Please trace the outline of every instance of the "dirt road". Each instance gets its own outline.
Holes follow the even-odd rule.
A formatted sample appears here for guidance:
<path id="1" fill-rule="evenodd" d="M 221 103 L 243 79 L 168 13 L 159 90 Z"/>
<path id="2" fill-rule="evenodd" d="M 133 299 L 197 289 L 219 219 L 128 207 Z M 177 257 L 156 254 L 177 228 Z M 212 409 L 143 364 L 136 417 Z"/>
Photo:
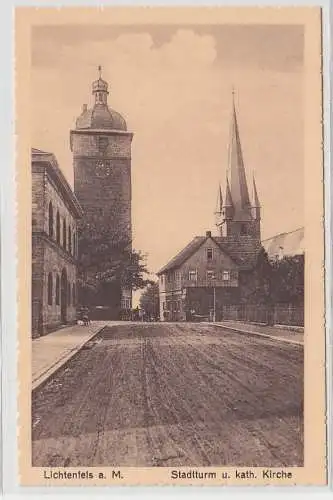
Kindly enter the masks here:
<path id="1" fill-rule="evenodd" d="M 233 466 L 290 466 L 303 464 L 303 349 L 299 346 L 244 335 L 203 324 L 126 324 L 107 328 L 65 366 L 45 385 L 34 392 L 32 406 L 33 466 L 206 466 L 210 465 Z"/>

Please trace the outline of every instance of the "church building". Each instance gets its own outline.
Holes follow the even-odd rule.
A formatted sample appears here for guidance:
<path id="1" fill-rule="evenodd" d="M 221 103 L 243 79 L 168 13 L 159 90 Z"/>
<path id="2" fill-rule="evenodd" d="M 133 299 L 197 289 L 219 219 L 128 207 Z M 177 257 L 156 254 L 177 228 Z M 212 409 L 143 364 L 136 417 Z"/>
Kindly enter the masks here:
<path id="1" fill-rule="evenodd" d="M 251 201 L 250 197 L 244 163 L 235 104 L 233 98 L 227 172 L 224 195 L 219 185 L 215 219 L 218 235 L 214 237 L 209 230 L 205 236 L 197 236 L 158 272 L 160 292 L 160 319 L 166 321 L 183 321 L 204 318 L 216 321 L 223 305 L 237 304 L 241 301 L 243 292 L 250 282 L 252 273 L 256 265 L 258 255 L 261 248 L 260 221 L 261 217 L 259 200 L 255 182 L 253 178 L 253 196 Z"/>
<path id="2" fill-rule="evenodd" d="M 99 67 L 99 78 L 92 83 L 92 91 L 94 102 L 91 108 L 84 104 L 80 116 L 76 119 L 76 128 L 70 131 L 70 144 L 73 155 L 74 175 L 74 191 L 84 211 L 83 224 L 94 228 L 96 234 L 110 234 L 114 242 L 127 242 L 127 249 L 131 246 L 132 233 L 131 218 L 131 146 L 133 134 L 127 130 L 127 125 L 125 119 L 108 105 L 109 85 L 101 76 L 101 67 Z M 95 306 L 105 306 L 109 308 L 110 314 L 109 319 L 117 319 L 124 311 L 132 309 L 132 290 L 124 289 L 119 282 L 115 282 L 97 296 Z"/>

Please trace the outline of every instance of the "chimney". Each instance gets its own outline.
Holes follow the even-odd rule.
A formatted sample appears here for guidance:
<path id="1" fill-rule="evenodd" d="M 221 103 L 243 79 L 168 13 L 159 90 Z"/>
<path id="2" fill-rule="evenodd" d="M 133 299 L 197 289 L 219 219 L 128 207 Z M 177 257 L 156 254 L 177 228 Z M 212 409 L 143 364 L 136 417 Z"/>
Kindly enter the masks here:
<path id="1" fill-rule="evenodd" d="M 83 113 L 87 111 L 87 104 L 83 104 L 82 109 L 82 111 Z"/>
<path id="2" fill-rule="evenodd" d="M 211 231 L 206 231 L 206 237 L 209 238 L 211 237 Z"/>

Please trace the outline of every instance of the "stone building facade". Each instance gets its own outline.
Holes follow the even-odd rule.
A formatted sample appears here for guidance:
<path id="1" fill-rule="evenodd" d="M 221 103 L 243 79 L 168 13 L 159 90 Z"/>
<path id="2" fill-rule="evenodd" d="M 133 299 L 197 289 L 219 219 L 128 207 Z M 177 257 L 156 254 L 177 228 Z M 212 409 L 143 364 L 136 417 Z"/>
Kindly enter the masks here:
<path id="1" fill-rule="evenodd" d="M 219 186 L 217 204 L 215 215 L 218 235 L 213 237 L 209 230 L 205 236 L 197 236 L 165 266 L 158 272 L 160 291 L 160 320 L 182 321 L 198 318 L 217 319 L 218 312 L 227 304 L 236 304 L 240 302 L 251 281 L 251 274 L 255 268 L 261 247 L 260 224 L 260 205 L 255 182 L 253 178 L 253 198 L 251 203 L 250 199 L 241 145 L 236 109 L 233 101 L 225 195 L 223 199 L 221 186 Z"/>
<path id="2" fill-rule="evenodd" d="M 83 224 L 90 224 L 95 228 L 97 233 L 107 231 L 117 240 L 128 241 L 131 246 L 132 235 L 131 214 L 131 146 L 133 134 L 127 130 L 126 122 L 120 114 L 108 106 L 108 83 L 102 79 L 100 74 L 99 78 L 92 83 L 92 93 L 95 101 L 91 110 L 84 104 L 81 115 L 76 119 L 76 128 L 70 131 L 70 142 L 73 155 L 74 175 L 74 191 L 84 211 Z M 110 297 L 99 297 L 100 305 L 109 306 L 113 317 L 118 317 L 123 309 L 132 309 L 132 291 L 115 287 L 110 304 Z"/>
<path id="3" fill-rule="evenodd" d="M 76 262 L 78 250 L 77 245 L 77 224 L 82 215 L 82 210 L 68 183 L 63 175 L 53 154 L 36 149 L 32 149 L 32 292 L 32 336 L 37 337 L 64 324 L 73 323 L 76 319 L 77 289 L 77 273 Z"/>

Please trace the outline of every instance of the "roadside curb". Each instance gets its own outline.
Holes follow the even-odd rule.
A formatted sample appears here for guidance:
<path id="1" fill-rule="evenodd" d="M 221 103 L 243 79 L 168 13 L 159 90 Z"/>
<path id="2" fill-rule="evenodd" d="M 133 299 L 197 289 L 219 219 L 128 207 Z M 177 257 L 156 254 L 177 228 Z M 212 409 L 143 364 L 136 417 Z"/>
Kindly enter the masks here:
<path id="1" fill-rule="evenodd" d="M 271 340 L 274 340 L 292 344 L 302 346 L 304 347 L 304 342 L 294 341 L 296 340 L 287 339 L 282 337 L 274 336 L 257 332 L 255 332 L 239 328 L 229 326 L 216 323 L 213 323 L 214 326 L 218 326 L 218 327 L 231 330 L 241 334 L 253 336 L 257 336 L 267 338 Z"/>
<path id="2" fill-rule="evenodd" d="M 67 362 L 76 354 L 90 341 L 102 331 L 106 326 L 105 324 L 92 333 L 83 341 L 68 351 L 64 352 L 66 353 L 60 357 L 51 365 L 42 372 L 37 375 L 32 381 L 31 390 L 33 391 L 39 387 L 46 382 L 53 375 Z"/>

